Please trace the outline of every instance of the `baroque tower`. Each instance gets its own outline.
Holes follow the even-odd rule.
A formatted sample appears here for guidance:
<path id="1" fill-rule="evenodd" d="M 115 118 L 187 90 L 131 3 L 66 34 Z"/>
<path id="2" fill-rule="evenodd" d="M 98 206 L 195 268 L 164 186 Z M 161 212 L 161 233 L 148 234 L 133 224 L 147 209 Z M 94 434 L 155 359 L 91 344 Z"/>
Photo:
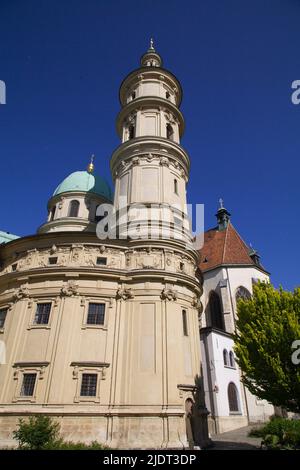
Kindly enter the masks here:
<path id="1" fill-rule="evenodd" d="M 155 49 L 151 40 L 150 49 L 142 56 L 140 67 L 129 74 L 122 82 L 119 93 L 121 109 L 117 117 L 117 131 L 122 143 L 114 152 L 111 159 L 111 169 L 115 187 L 114 207 L 119 217 L 119 235 L 127 240 L 126 266 L 127 286 L 124 290 L 132 295 L 120 300 L 119 314 L 120 318 L 119 355 L 122 351 L 122 366 L 115 370 L 115 383 L 121 387 L 116 392 L 114 406 L 122 413 L 134 413 L 135 417 L 128 420 L 128 431 L 136 434 L 137 429 L 145 428 L 151 446 L 176 447 L 206 443 L 206 410 L 201 397 L 199 334 L 198 318 L 202 310 L 200 299 L 202 287 L 198 266 L 198 254 L 190 245 L 192 239 L 187 215 L 186 186 L 189 176 L 190 160 L 180 143 L 184 130 L 184 119 L 180 109 L 182 94 L 181 85 L 174 75 L 162 67 L 162 59 Z M 187 431 L 192 411 L 193 430 Z"/>

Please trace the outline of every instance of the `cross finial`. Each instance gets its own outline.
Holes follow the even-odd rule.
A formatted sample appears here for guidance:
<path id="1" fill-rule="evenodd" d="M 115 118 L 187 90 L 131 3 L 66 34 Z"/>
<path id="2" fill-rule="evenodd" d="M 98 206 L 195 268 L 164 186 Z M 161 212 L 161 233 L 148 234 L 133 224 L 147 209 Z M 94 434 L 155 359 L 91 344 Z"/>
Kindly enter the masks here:
<path id="1" fill-rule="evenodd" d="M 94 169 L 94 162 L 95 156 L 93 153 L 91 156 L 90 163 L 88 165 L 87 169 L 88 173 L 93 173 Z"/>
<path id="2" fill-rule="evenodd" d="M 224 202 L 222 198 L 219 199 L 220 209 L 223 209 L 224 207 Z"/>

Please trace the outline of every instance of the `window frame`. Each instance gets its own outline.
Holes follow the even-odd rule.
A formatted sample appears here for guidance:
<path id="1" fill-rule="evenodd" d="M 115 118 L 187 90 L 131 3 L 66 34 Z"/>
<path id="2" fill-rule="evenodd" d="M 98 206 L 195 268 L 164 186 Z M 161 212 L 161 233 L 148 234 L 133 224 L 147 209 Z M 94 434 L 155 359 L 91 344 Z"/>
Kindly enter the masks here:
<path id="1" fill-rule="evenodd" d="M 104 370 L 109 364 L 101 364 L 93 366 L 94 365 L 88 365 L 77 363 L 71 363 L 71 366 L 73 366 L 73 378 L 76 382 L 75 388 L 74 403 L 86 402 L 95 403 L 100 403 L 100 396 L 101 380 L 105 380 L 105 374 Z M 89 396 L 81 395 L 81 388 L 83 376 L 85 374 L 93 374 L 97 375 L 96 394 L 95 396 Z"/>
<path id="2" fill-rule="evenodd" d="M 106 305 L 105 302 L 90 302 L 89 300 L 87 308 L 86 324 L 89 326 L 104 326 L 105 324 Z M 92 323 L 88 321 L 89 319 L 89 315 L 95 315 L 95 319 L 97 315 L 103 315 L 103 322 L 99 323 Z M 95 305 L 99 306 L 98 305 L 104 306 L 104 312 L 100 312 L 90 313 L 90 307 L 91 305 L 95 306 Z"/>
<path id="3" fill-rule="evenodd" d="M 50 322 L 50 319 L 52 311 L 52 303 L 51 301 L 47 302 L 37 301 L 35 307 L 35 311 L 33 321 L 33 326 L 41 327 L 46 326 L 48 326 Z M 47 305 L 51 306 L 49 308 L 48 319 L 47 323 L 40 322 L 36 322 L 36 318 L 38 313 L 38 309 L 40 305 Z M 45 315 L 45 313 L 41 313 L 41 315 Z"/>
<path id="4" fill-rule="evenodd" d="M 15 368 L 13 375 L 13 378 L 16 382 L 14 395 L 12 401 L 13 402 L 26 402 L 33 403 L 37 402 L 37 398 L 39 389 L 39 381 L 43 379 L 46 370 L 49 365 L 49 362 L 43 362 L 39 363 L 17 363 L 12 366 Z M 27 374 L 35 374 L 36 376 L 33 393 L 33 395 L 21 395 L 22 388 L 24 375 Z"/>
<path id="5" fill-rule="evenodd" d="M 81 375 L 80 390 L 80 398 L 90 398 L 95 399 L 93 398 L 97 397 L 97 393 L 99 384 L 98 385 L 99 378 L 99 374 L 95 372 L 88 371 L 84 371 Z M 93 376 L 96 380 L 95 387 L 95 393 L 91 395 L 92 394 L 83 394 L 83 386 L 84 378 L 88 376 L 91 377 Z"/>
<path id="6" fill-rule="evenodd" d="M 58 306 L 59 302 L 57 298 L 45 298 L 47 299 L 41 298 L 37 298 L 35 299 L 29 299 L 28 302 L 28 309 L 30 310 L 30 314 L 29 323 L 27 328 L 28 330 L 33 329 L 41 328 L 42 329 L 50 329 L 51 327 L 54 315 L 54 311 L 57 306 Z M 47 324 L 43 324 L 35 323 L 35 318 L 38 304 L 43 304 L 46 303 L 51 303 L 51 305 L 49 317 L 48 322 Z"/>
<path id="7" fill-rule="evenodd" d="M 68 207 L 67 217 L 73 218 L 77 218 L 79 217 L 80 201 L 76 199 L 71 199 L 73 200 L 70 200 Z M 75 202 L 76 204 L 76 208 L 77 210 L 76 215 L 71 215 L 73 209 L 72 206 Z"/>
<path id="8" fill-rule="evenodd" d="M 223 350 L 223 363 L 225 367 L 229 367 L 229 356 L 228 351 L 225 347 Z"/>
<path id="9" fill-rule="evenodd" d="M 229 413 L 229 415 L 238 415 L 242 414 L 241 410 L 239 393 L 238 389 L 235 383 L 231 381 L 228 383 L 227 390 L 227 398 Z M 236 410 L 231 409 L 230 404 L 232 404 L 233 403 L 229 400 L 232 398 L 232 395 L 230 399 L 229 392 L 229 388 L 232 384 L 231 390 L 232 388 L 235 392 L 234 402 L 235 400 L 236 402 Z"/>
<path id="10" fill-rule="evenodd" d="M 81 304 L 82 309 L 83 307 L 83 312 L 81 329 L 96 329 L 105 330 L 105 332 L 108 328 L 109 314 L 109 307 L 111 307 L 111 301 L 110 299 L 101 297 L 102 298 L 96 297 L 88 297 L 90 298 L 86 298 L 82 299 Z M 89 307 L 90 302 L 91 303 L 100 304 L 104 304 L 105 306 L 104 320 L 104 324 L 93 324 L 87 323 Z"/>

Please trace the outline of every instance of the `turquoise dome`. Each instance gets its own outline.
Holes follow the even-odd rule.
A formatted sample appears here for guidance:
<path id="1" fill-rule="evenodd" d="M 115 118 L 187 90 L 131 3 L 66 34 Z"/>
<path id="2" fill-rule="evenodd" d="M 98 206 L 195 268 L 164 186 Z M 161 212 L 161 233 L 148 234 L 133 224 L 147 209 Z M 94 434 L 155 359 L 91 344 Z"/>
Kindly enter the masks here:
<path id="1" fill-rule="evenodd" d="M 64 179 L 59 185 L 54 192 L 53 195 L 54 196 L 67 192 L 73 191 L 77 191 L 88 192 L 93 193 L 99 196 L 102 196 L 109 200 L 113 199 L 112 198 L 112 193 L 111 189 L 109 185 L 104 179 L 97 175 L 95 175 L 86 171 L 78 171 L 71 174 Z"/>

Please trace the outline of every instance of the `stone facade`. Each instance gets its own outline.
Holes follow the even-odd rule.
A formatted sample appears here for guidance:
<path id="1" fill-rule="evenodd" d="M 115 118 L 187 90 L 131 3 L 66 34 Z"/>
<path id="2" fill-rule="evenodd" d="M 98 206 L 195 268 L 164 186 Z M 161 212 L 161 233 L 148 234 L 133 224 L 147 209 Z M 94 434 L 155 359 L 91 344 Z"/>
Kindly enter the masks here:
<path id="1" fill-rule="evenodd" d="M 6 362 L 0 366 L 0 441 L 8 443 L 18 417 L 39 413 L 55 416 L 61 423 L 63 435 L 69 440 L 86 442 L 97 440 L 115 448 L 179 448 L 207 445 L 207 419 L 200 368 L 199 314 L 201 310 L 202 281 L 198 271 L 198 252 L 185 249 L 191 237 L 185 218 L 186 186 L 189 170 L 189 159 L 179 142 L 183 129 L 183 117 L 178 107 L 181 100 L 181 86 L 172 74 L 161 67 L 161 58 L 151 48 L 142 58 L 142 67 L 128 76 L 122 83 L 120 93 L 122 107 L 117 120 L 117 127 L 122 143 L 112 155 L 111 166 L 115 187 L 114 209 L 120 214 L 120 198 L 124 198 L 130 221 L 120 225 L 122 234 L 131 221 L 138 222 L 142 234 L 152 225 L 156 235 L 153 239 L 121 237 L 117 239 L 98 240 L 95 233 L 95 220 L 90 215 L 104 198 L 70 189 L 62 195 L 54 195 L 48 203 L 49 217 L 37 235 L 18 239 L 1 247 L 0 307 L 8 310 L 0 338 L 6 346 Z M 91 305 L 101 305 L 101 321 L 92 323 L 88 319 Z M 74 198 L 80 206 L 76 216 L 70 216 L 68 207 Z M 40 304 L 47 305 L 47 320 L 37 317 Z M 96 380 L 88 393 L 83 393 L 84 380 Z M 135 203 L 143 203 L 147 209 L 140 216 Z M 154 222 L 150 207 L 156 203 Z M 163 236 L 169 225 L 172 237 Z M 26 380 L 29 385 L 24 393 Z"/>

